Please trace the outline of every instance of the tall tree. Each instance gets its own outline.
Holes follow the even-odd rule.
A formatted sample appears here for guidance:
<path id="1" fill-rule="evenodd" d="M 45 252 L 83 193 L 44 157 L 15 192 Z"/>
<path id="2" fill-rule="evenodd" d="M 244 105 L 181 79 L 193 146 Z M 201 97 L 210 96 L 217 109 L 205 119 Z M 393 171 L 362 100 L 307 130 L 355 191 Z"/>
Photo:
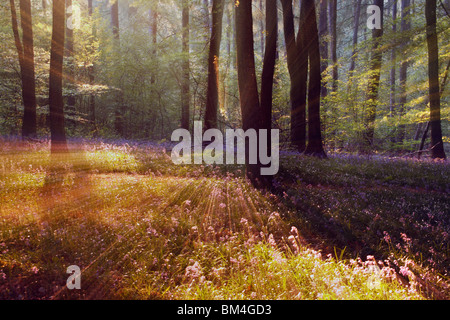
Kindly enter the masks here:
<path id="1" fill-rule="evenodd" d="M 89 107 L 90 111 L 92 128 L 93 136 L 96 137 L 98 133 L 97 123 L 96 118 L 96 113 L 95 94 L 91 92 L 89 99 Z M 95 66 L 94 61 L 92 64 L 88 66 L 88 73 L 89 85 L 93 86 L 95 81 Z M 88 13 L 90 19 L 91 17 L 92 20 L 93 14 L 93 0 L 88 0 Z M 95 29 L 94 27 L 93 33 L 95 34 Z"/>
<path id="2" fill-rule="evenodd" d="M 333 67 L 332 68 L 332 92 L 337 92 L 338 88 L 338 79 L 339 75 L 338 71 L 337 50 L 337 0 L 329 0 L 329 16 L 330 38 L 331 42 L 330 49 L 330 56 Z"/>
<path id="3" fill-rule="evenodd" d="M 439 60 L 438 43 L 436 27 L 437 21 L 436 12 L 437 4 L 437 0 L 426 0 L 425 5 L 426 27 L 428 54 L 429 95 L 430 109 L 431 144 L 431 154 L 432 158 L 446 159 L 442 137 L 440 110 L 440 97 L 439 74 Z"/>
<path id="4" fill-rule="evenodd" d="M 31 4 L 30 0 L 20 0 L 19 4 L 20 10 L 23 39 L 20 39 L 16 10 L 14 0 L 10 0 L 12 24 L 15 42 L 19 58 L 19 63 L 21 71 L 22 95 L 24 110 L 22 128 L 22 137 L 26 138 L 36 136 L 37 132 L 36 111 L 36 101 L 35 78 L 33 30 L 32 25 Z"/>
<path id="5" fill-rule="evenodd" d="M 277 30 L 276 4 L 275 0 L 268 0 L 266 5 L 268 12 L 266 26 L 268 28 L 266 42 L 266 53 L 264 59 L 261 99 L 266 101 L 260 103 L 256 75 L 254 53 L 252 6 L 252 0 L 242 0 L 236 3 L 236 40 L 237 60 L 238 82 L 243 128 L 246 131 L 250 129 L 255 129 L 258 133 L 260 129 L 270 129 L 270 125 L 272 93 L 273 78 L 276 56 Z M 259 162 L 256 164 L 247 164 L 247 176 L 255 186 L 263 188 L 270 186 L 271 179 L 267 176 L 261 176 L 260 170 L 262 166 Z M 247 161 L 249 151 L 247 149 Z"/>
<path id="6" fill-rule="evenodd" d="M 120 36 L 119 13 L 119 0 L 113 0 L 112 4 L 111 5 L 111 20 L 113 31 L 114 38 L 117 40 L 120 40 Z"/>
<path id="7" fill-rule="evenodd" d="M 402 117 L 405 113 L 405 106 L 407 102 L 407 78 L 408 62 L 405 58 L 401 63 L 399 77 L 399 116 Z M 401 20 L 401 30 L 402 34 L 406 33 L 410 30 L 411 26 L 409 21 L 410 9 L 410 0 L 401 0 L 402 7 Z M 398 138 L 398 142 L 403 142 L 405 135 L 405 125 L 401 124 L 399 127 Z M 402 42 L 402 49 L 406 48 L 406 44 L 408 43 L 408 35 Z"/>
<path id="8" fill-rule="evenodd" d="M 381 39 L 383 35 L 383 24 L 384 0 L 376 0 L 375 3 L 380 9 L 381 15 L 381 28 L 374 28 L 372 32 L 372 46 L 370 62 L 370 70 L 367 93 L 367 104 L 364 127 L 363 148 L 361 151 L 367 152 L 373 145 L 378 97 L 380 82 L 382 59 Z"/>
<path id="9" fill-rule="evenodd" d="M 278 22 L 276 0 L 266 0 L 266 10 L 265 50 L 261 83 L 261 98 L 262 128 L 264 129 L 271 130 L 272 126 L 272 115 L 273 89 L 275 68 L 277 52 L 278 30 Z M 267 150 L 271 150 L 270 146 Z"/>
<path id="10" fill-rule="evenodd" d="M 62 89 L 63 85 L 63 65 L 65 34 L 65 0 L 53 0 L 53 17 L 50 65 L 49 94 L 50 116 L 51 146 L 51 153 L 66 152 L 67 150 L 67 146 L 65 130 L 64 115 L 64 106 Z"/>
<path id="11" fill-rule="evenodd" d="M 328 66 L 328 42 L 329 44 L 328 37 L 328 0 L 320 0 L 320 4 L 319 8 L 320 12 L 319 17 L 319 32 L 320 48 L 320 52 L 322 59 L 321 68 L 321 72 L 323 75 Z M 326 97 L 328 92 L 327 91 L 327 87 L 326 83 L 322 83 L 321 92 L 322 97 Z"/>
<path id="12" fill-rule="evenodd" d="M 112 30 L 114 41 L 114 49 L 120 52 L 120 27 L 119 4 L 119 0 L 111 0 L 111 22 Z M 115 130 L 119 136 L 123 137 L 125 133 L 124 113 L 123 96 L 123 92 L 119 90 L 116 94 L 115 100 L 116 98 L 115 120 L 114 122 Z M 120 88 L 121 84 L 119 82 L 118 87 Z"/>
<path id="13" fill-rule="evenodd" d="M 74 17 L 73 15 L 74 9 L 72 4 L 72 0 L 66 0 L 66 36 L 65 47 L 67 62 L 68 62 L 67 71 L 65 74 L 66 82 L 73 86 L 75 82 L 75 74 L 74 51 L 74 26 L 73 21 Z M 66 112 L 70 115 L 74 115 L 76 100 L 75 95 L 70 94 L 67 99 L 67 108 Z M 71 121 L 71 125 L 75 125 L 75 121 Z M 71 21 L 71 23 L 68 22 Z"/>
<path id="14" fill-rule="evenodd" d="M 322 158 L 326 157 L 323 146 L 321 130 L 320 102 L 321 94 L 321 67 L 320 48 L 315 5 L 313 1 L 302 1 L 302 11 L 304 6 L 306 23 L 305 24 L 305 42 L 308 52 L 310 69 L 309 74 L 308 99 L 308 144 L 304 154 L 311 155 Z"/>
<path id="15" fill-rule="evenodd" d="M 190 56 L 190 24 L 189 26 L 190 18 L 190 5 L 189 0 L 182 0 L 182 51 L 183 55 L 182 62 L 182 72 L 181 95 L 181 127 L 184 129 L 189 130 L 190 126 L 190 62 L 189 54 Z"/>
<path id="16" fill-rule="evenodd" d="M 283 19 L 285 42 L 287 54 L 287 62 L 291 83 L 290 95 L 291 105 L 291 144 L 296 147 L 299 152 L 303 152 L 306 147 L 306 109 L 307 87 L 308 57 L 308 53 L 303 39 L 304 15 L 300 11 L 300 18 L 298 36 L 295 35 L 295 27 L 292 0 L 281 0 L 283 11 Z"/>
<path id="17" fill-rule="evenodd" d="M 357 50 L 358 42 L 359 26 L 360 22 L 361 8 L 362 0 L 355 0 L 354 24 L 354 26 L 352 44 L 352 55 L 349 70 L 350 77 L 352 75 L 355 69 L 356 65 Z"/>
<path id="18" fill-rule="evenodd" d="M 391 68 L 390 75 L 390 115 L 393 116 L 396 108 L 396 53 L 396 48 L 394 47 L 391 52 L 391 62 L 393 63 Z M 397 0 L 393 0 L 392 3 L 392 17 L 393 23 L 392 30 L 394 34 L 397 32 L 397 21 L 396 23 L 397 15 Z"/>
<path id="19" fill-rule="evenodd" d="M 155 1 L 154 6 L 150 12 L 151 22 L 151 35 L 153 47 L 152 53 L 153 57 L 156 57 L 157 36 L 158 34 L 158 3 L 156 2 Z M 151 82 L 153 85 L 156 81 L 155 74 L 151 74 Z"/>
<path id="20" fill-rule="evenodd" d="M 212 27 L 210 43 L 210 48 L 208 62 L 208 79 L 207 96 L 205 118 L 205 130 L 217 128 L 217 116 L 219 105 L 219 69 L 220 47 L 222 35 L 222 24 L 224 8 L 223 0 L 213 0 L 212 15 Z"/>

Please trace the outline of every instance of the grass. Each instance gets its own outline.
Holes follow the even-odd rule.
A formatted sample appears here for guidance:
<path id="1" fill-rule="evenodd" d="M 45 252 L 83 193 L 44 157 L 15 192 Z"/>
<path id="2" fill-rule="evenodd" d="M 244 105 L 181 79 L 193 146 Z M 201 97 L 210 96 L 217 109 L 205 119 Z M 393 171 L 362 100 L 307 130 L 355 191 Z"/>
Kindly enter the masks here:
<path id="1" fill-rule="evenodd" d="M 169 155 L 162 147 L 151 145 L 82 144 L 73 148 L 79 151 L 61 158 L 51 158 L 46 145 L 24 145 L 2 142 L 0 180 L 0 299 L 448 299 L 449 217 L 448 185 L 450 171 L 447 164 L 424 161 L 370 159 L 337 155 L 325 161 L 283 154 L 281 172 L 275 179 L 273 192 L 262 192 L 254 189 L 243 177 L 243 167 L 173 166 Z M 77 264 L 82 270 L 82 290 L 70 291 L 66 289 L 66 268 Z"/>

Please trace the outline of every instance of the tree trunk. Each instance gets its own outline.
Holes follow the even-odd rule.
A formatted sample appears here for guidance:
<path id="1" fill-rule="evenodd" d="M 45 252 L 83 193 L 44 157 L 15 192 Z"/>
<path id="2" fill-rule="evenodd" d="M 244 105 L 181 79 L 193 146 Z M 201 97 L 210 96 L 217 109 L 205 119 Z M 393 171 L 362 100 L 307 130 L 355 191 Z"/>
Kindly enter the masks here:
<path id="1" fill-rule="evenodd" d="M 353 47 L 351 61 L 349 69 L 349 73 L 351 77 L 356 67 L 356 60 L 357 52 L 358 38 L 360 19 L 361 8 L 362 0 L 356 0 L 355 10 L 354 17 L 354 30 L 353 34 L 352 47 Z"/>
<path id="2" fill-rule="evenodd" d="M 332 92 L 337 92 L 338 88 L 338 76 L 339 78 L 338 72 L 337 49 L 337 0 L 329 0 L 329 14 L 330 18 L 329 19 L 330 27 L 331 49 L 331 61 L 333 65 L 332 74 Z"/>
<path id="3" fill-rule="evenodd" d="M 124 137 L 125 133 L 124 109 L 123 102 L 123 92 L 121 91 L 115 93 L 115 110 L 114 115 L 115 119 L 114 124 L 115 130 L 120 137 Z M 111 5 L 111 20 L 112 30 L 114 41 L 114 49 L 120 51 L 120 29 L 119 6 L 119 0 L 109 0 L 113 1 Z M 120 88 L 121 84 L 116 85 Z"/>
<path id="4" fill-rule="evenodd" d="M 237 60 L 238 82 L 240 102 L 242 118 L 242 123 L 244 131 L 251 129 L 258 131 L 261 127 L 261 113 L 256 75 L 254 57 L 253 23 L 252 14 L 252 0 L 241 0 L 236 6 L 236 38 Z M 247 176 L 254 185 L 258 185 L 258 181 L 260 176 L 260 164 L 249 164 L 249 147 L 246 151 L 247 164 L 246 166 Z"/>
<path id="5" fill-rule="evenodd" d="M 95 98 L 95 94 L 91 93 L 89 99 L 89 108 L 91 116 L 91 120 L 92 128 L 91 128 L 94 137 L 97 137 L 98 131 L 96 120 L 96 111 Z M 89 85 L 93 86 L 95 82 L 95 67 L 94 63 L 88 67 L 88 71 Z M 93 0 L 88 0 L 88 14 L 90 18 L 92 18 L 93 12 Z"/>
<path id="6" fill-rule="evenodd" d="M 328 0 L 320 0 L 319 30 L 320 50 L 322 59 L 321 68 L 321 74 L 324 74 L 328 66 L 328 8 Z M 326 97 L 328 93 L 327 91 L 327 87 L 326 83 L 322 83 L 321 92 L 321 97 Z"/>
<path id="7" fill-rule="evenodd" d="M 302 11 L 304 6 L 306 20 L 305 29 L 305 44 L 307 48 L 310 65 L 308 99 L 308 144 L 304 154 L 312 155 L 321 158 L 327 158 L 323 148 L 321 129 L 320 104 L 321 78 L 321 69 L 320 48 L 315 5 L 313 1 L 304 1 L 302 4 Z"/>
<path id="8" fill-rule="evenodd" d="M 363 152 L 368 152 L 373 145 L 374 137 L 374 129 L 376 117 L 377 102 L 379 90 L 382 61 L 381 39 L 383 35 L 383 24 L 384 0 L 376 0 L 375 3 L 381 10 L 381 29 L 373 29 L 372 36 L 372 53 L 370 61 L 370 71 L 367 95 L 368 106 L 366 111 L 365 128 L 363 146 Z"/>
<path id="9" fill-rule="evenodd" d="M 119 15 L 119 0 L 116 0 L 112 3 L 111 8 L 111 19 L 113 34 L 114 38 L 119 41 L 120 39 L 120 34 Z"/>
<path id="10" fill-rule="evenodd" d="M 67 146 L 64 119 L 64 105 L 62 91 L 63 69 L 64 44 L 65 40 L 65 4 L 63 0 L 53 0 L 53 15 L 52 38 L 51 46 L 50 67 L 49 92 L 50 117 L 51 145 L 51 153 L 66 152 L 67 150 Z"/>
<path id="11" fill-rule="evenodd" d="M 405 106 L 407 102 L 407 76 L 408 62 L 403 60 L 400 67 L 399 82 L 400 89 L 399 96 L 399 106 L 400 108 L 399 113 L 400 119 L 404 116 L 405 112 Z M 411 26 L 409 22 L 410 0 L 402 0 L 402 12 L 401 31 L 403 35 L 410 30 Z M 401 124 L 399 127 L 398 137 L 397 138 L 398 142 L 403 142 L 405 135 L 405 125 Z M 404 49 L 408 39 L 404 39 L 401 47 Z"/>
<path id="12" fill-rule="evenodd" d="M 189 130 L 190 126 L 190 82 L 189 84 L 190 76 L 190 69 L 189 46 L 190 48 L 189 41 L 190 34 L 189 25 L 190 15 L 189 0 L 183 0 L 182 15 L 182 51 L 183 55 L 182 68 L 181 100 L 182 117 L 181 118 L 181 127 L 184 129 Z"/>
<path id="13" fill-rule="evenodd" d="M 158 15 L 157 2 L 156 4 L 155 2 L 154 7 L 151 11 L 151 34 L 153 47 L 152 54 L 155 58 L 157 53 L 156 50 L 157 42 L 158 22 Z M 156 75 L 152 73 L 151 78 L 151 84 L 155 84 L 156 80 Z"/>
<path id="14" fill-rule="evenodd" d="M 222 35 L 222 24 L 224 8 L 223 5 L 223 0 L 213 0 L 212 17 L 212 29 L 210 43 L 210 48 L 208 62 L 208 81 L 207 96 L 205 118 L 205 130 L 217 128 L 217 115 L 219 107 L 219 67 L 220 47 Z"/>
<path id="15" fill-rule="evenodd" d="M 291 0 L 281 0 L 283 11 L 283 20 L 285 40 L 287 55 L 287 61 L 291 83 L 290 97 L 291 101 L 291 144 L 296 147 L 299 152 L 303 152 L 306 147 L 306 109 L 307 87 L 308 57 L 308 53 L 304 43 L 303 35 L 304 19 L 300 13 L 300 28 L 296 39 L 295 35 L 294 18 L 293 9 Z"/>
<path id="16" fill-rule="evenodd" d="M 428 63 L 429 85 L 430 116 L 431 138 L 431 157 L 434 159 L 438 158 L 442 159 L 446 159 L 442 137 L 441 121 L 440 114 L 440 98 L 439 75 L 439 67 L 438 42 L 436 28 L 437 19 L 436 16 L 436 10 L 437 4 L 436 0 L 426 0 L 425 5 L 425 11 L 427 30 Z"/>
<path id="17" fill-rule="evenodd" d="M 391 62 L 393 63 L 391 68 L 390 75 L 390 116 L 393 116 L 396 110 L 396 56 L 396 47 L 392 48 L 391 57 Z M 397 32 L 397 25 L 396 21 L 397 17 L 397 0 L 393 0 L 392 7 L 392 15 L 393 25 L 392 30 L 394 34 Z"/>
<path id="18" fill-rule="evenodd" d="M 276 0 L 266 0 L 266 28 L 265 32 L 266 36 L 265 43 L 265 51 L 261 83 L 261 102 L 262 124 L 262 128 L 270 131 L 272 127 L 272 109 L 273 89 L 275 69 L 277 50 L 278 28 L 278 22 Z M 270 143 L 267 150 L 271 150 Z"/>
<path id="19" fill-rule="evenodd" d="M 74 42 L 73 35 L 74 37 L 73 24 L 72 26 L 66 23 L 66 37 L 65 46 L 66 56 L 68 63 L 67 70 L 65 78 L 68 84 L 72 87 L 75 83 L 75 74 L 74 51 Z M 71 116 L 75 116 L 75 108 L 76 98 L 74 94 L 70 94 L 67 99 L 67 108 L 66 113 Z M 66 22 L 72 17 L 73 19 L 73 13 L 72 0 L 66 0 Z M 76 122 L 70 119 L 70 123 L 73 128 L 76 124 Z"/>
<path id="20" fill-rule="evenodd" d="M 15 42 L 19 58 L 19 63 L 21 71 L 22 95 L 24 110 L 22 128 L 22 138 L 35 137 L 37 133 L 36 108 L 35 76 L 33 32 L 32 26 L 31 5 L 30 0 L 20 0 L 19 4 L 21 17 L 21 24 L 23 36 L 22 42 L 21 43 L 19 32 L 15 4 L 14 0 L 10 0 L 12 24 Z"/>

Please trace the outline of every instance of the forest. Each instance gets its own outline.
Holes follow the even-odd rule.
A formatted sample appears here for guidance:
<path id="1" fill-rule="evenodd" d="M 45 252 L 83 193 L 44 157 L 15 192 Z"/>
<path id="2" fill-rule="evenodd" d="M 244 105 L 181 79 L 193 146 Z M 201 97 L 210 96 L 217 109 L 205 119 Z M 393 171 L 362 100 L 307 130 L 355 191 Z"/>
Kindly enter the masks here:
<path id="1" fill-rule="evenodd" d="M 450 151 L 450 0 L 2 0 L 0 10 L 0 300 L 125 300 L 448 300 L 450 296 L 450 169 L 447 158 Z"/>

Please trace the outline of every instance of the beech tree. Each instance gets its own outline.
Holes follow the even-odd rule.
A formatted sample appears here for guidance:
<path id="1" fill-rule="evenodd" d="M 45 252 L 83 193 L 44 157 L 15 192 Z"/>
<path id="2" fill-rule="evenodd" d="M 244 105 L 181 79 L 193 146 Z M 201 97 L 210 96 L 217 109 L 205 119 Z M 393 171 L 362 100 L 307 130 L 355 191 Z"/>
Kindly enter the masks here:
<path id="1" fill-rule="evenodd" d="M 183 55 L 182 62 L 182 69 L 181 92 L 181 108 L 182 112 L 181 121 L 181 128 L 189 130 L 190 126 L 190 81 L 189 83 L 190 75 L 190 61 L 189 57 L 190 51 L 189 46 L 190 48 L 190 32 L 189 28 L 190 16 L 190 7 L 189 0 L 182 0 L 182 51 Z"/>
<path id="2" fill-rule="evenodd" d="M 407 81 L 408 65 L 408 61 L 404 60 L 400 64 L 399 83 L 399 113 L 400 117 L 404 116 L 405 112 L 405 106 L 407 102 Z M 401 0 L 402 7 L 401 20 L 401 30 L 402 34 L 406 33 L 410 30 L 411 26 L 409 21 L 410 9 L 410 0 Z M 401 124 L 399 127 L 397 141 L 402 142 L 405 137 L 405 125 Z M 404 49 L 408 42 L 408 38 L 406 37 L 402 44 L 401 48 Z"/>
<path id="3" fill-rule="evenodd" d="M 21 42 L 19 31 L 17 19 L 18 21 L 14 0 L 10 0 L 10 6 L 13 32 L 15 41 L 16 48 L 18 53 L 21 76 L 22 92 L 22 98 L 24 107 L 24 111 L 22 125 L 22 137 L 27 138 L 36 136 L 37 131 L 36 110 L 36 91 L 35 76 L 34 53 L 33 30 L 32 25 L 31 4 L 30 0 L 19 0 L 22 32 L 23 36 Z"/>
<path id="4" fill-rule="evenodd" d="M 52 37 L 51 46 L 50 67 L 49 90 L 50 120 L 51 142 L 51 153 L 66 152 L 67 150 L 67 146 L 65 130 L 63 91 L 62 93 L 63 83 L 63 62 L 64 54 L 65 32 L 65 0 L 53 0 L 53 14 Z"/>
<path id="5" fill-rule="evenodd" d="M 292 0 L 281 0 L 283 11 L 283 18 L 284 32 L 287 56 L 287 62 L 291 83 L 290 93 L 291 107 L 291 144 L 296 147 L 299 152 L 303 152 L 306 147 L 306 109 L 307 87 L 308 57 L 307 49 L 304 43 L 303 32 L 305 22 L 304 13 L 300 12 L 299 30 L 296 37 L 295 30 L 293 9 Z"/>
<path id="6" fill-rule="evenodd" d="M 384 0 L 376 0 L 375 3 L 380 9 L 381 13 L 381 29 L 374 28 L 372 32 L 372 51 L 370 61 L 370 70 L 367 94 L 367 107 L 364 126 L 363 149 L 360 151 L 366 152 L 373 146 L 377 105 L 381 74 L 382 58 L 381 39 L 383 35 L 383 24 Z"/>
<path id="7" fill-rule="evenodd" d="M 320 48 L 315 5 L 313 1 L 302 1 L 302 11 L 304 6 L 305 16 L 305 35 L 304 37 L 309 59 L 309 74 L 308 97 L 308 144 L 305 151 L 305 154 L 312 155 L 321 158 L 325 158 L 326 156 L 323 146 L 321 128 L 320 106 L 321 96 L 321 67 Z"/>
<path id="8" fill-rule="evenodd" d="M 211 34 L 209 55 L 208 62 L 208 81 L 205 120 L 205 130 L 217 128 L 217 116 L 219 105 L 219 67 L 220 47 L 222 35 L 222 24 L 224 8 L 223 0 L 213 0 L 212 15 L 212 30 Z"/>
<path id="9" fill-rule="evenodd" d="M 430 118 L 431 136 L 431 157 L 434 158 L 446 159 L 443 142 L 442 135 L 440 111 L 440 99 L 439 70 L 438 42 L 436 28 L 437 18 L 436 16 L 437 0 L 426 0 L 425 5 L 426 29 L 428 53 L 428 65 L 429 87 Z"/>
<path id="10" fill-rule="evenodd" d="M 266 46 L 262 76 L 261 99 L 260 103 L 255 67 L 253 31 L 252 4 L 252 0 L 241 0 L 236 5 L 236 38 L 238 83 L 243 127 L 244 131 L 251 129 L 255 129 L 258 134 L 260 129 L 271 129 L 270 119 L 271 115 L 273 79 L 276 55 L 277 31 L 277 27 L 276 4 L 275 0 L 266 0 L 266 27 L 267 29 Z M 271 186 L 271 177 L 260 175 L 261 163 L 255 164 L 247 164 L 247 176 L 256 187 L 267 188 Z M 248 159 L 248 147 L 247 149 L 247 161 Z"/>

